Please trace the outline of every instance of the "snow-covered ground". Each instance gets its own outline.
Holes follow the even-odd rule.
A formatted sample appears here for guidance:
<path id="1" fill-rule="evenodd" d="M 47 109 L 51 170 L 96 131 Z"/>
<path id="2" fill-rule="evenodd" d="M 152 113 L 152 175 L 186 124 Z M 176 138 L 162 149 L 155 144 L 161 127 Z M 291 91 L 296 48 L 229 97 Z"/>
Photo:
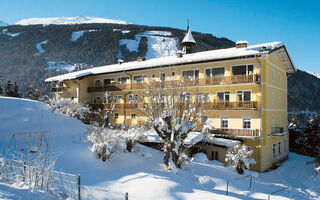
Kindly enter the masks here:
<path id="1" fill-rule="evenodd" d="M 28 131 L 51 130 L 51 134 L 56 133 L 56 140 L 55 151 L 61 153 L 56 164 L 56 169 L 75 174 L 81 174 L 81 181 L 83 185 L 103 188 L 115 194 L 129 193 L 129 199 L 164 199 L 169 200 L 180 199 L 267 199 L 267 194 L 282 188 L 293 186 L 293 199 L 320 199 L 320 177 L 316 177 L 310 165 L 305 164 L 313 158 L 291 153 L 288 160 L 276 170 L 265 173 L 248 172 L 244 175 L 252 174 L 257 178 L 253 178 L 252 189 L 249 189 L 249 177 L 229 183 L 229 197 L 225 196 L 226 192 L 226 181 L 245 176 L 236 174 L 231 168 L 225 167 L 217 161 L 208 161 L 203 154 L 197 154 L 193 160 L 182 170 L 174 169 L 168 172 L 162 164 L 162 152 L 140 145 L 135 146 L 134 153 L 119 153 L 112 155 L 111 161 L 106 162 L 96 159 L 95 155 L 89 151 L 90 145 L 86 140 L 85 133 L 87 126 L 79 121 L 59 113 L 52 113 L 45 104 L 35 101 L 11 98 L 0 97 L 0 148 L 6 149 L 13 133 Z M 2 184 L 0 188 L 0 199 L 35 199 L 34 195 L 42 194 L 37 199 L 45 199 L 47 195 L 36 191 L 29 194 L 27 190 L 21 190 Z M 289 199 L 288 190 L 271 197 L 271 199 Z M 102 194 L 97 192 L 92 194 L 97 196 Z"/>
<path id="2" fill-rule="evenodd" d="M 176 37 L 172 37 L 172 36 L 171 32 L 165 31 L 147 31 L 136 35 L 134 40 L 128 39 L 124 39 L 120 40 L 120 45 L 126 45 L 129 51 L 134 51 L 138 52 L 138 49 L 140 41 L 142 37 L 147 37 L 148 43 L 147 51 L 146 55 L 146 59 L 150 59 L 154 58 L 172 56 L 176 54 L 178 50 L 177 47 L 178 40 Z M 127 32 L 121 31 L 123 32 L 121 33 L 129 33 Z M 121 55 L 121 53 L 118 54 Z"/>
<path id="3" fill-rule="evenodd" d="M 98 30 L 80 30 L 82 31 L 78 31 L 72 32 L 71 39 L 71 41 L 75 41 L 79 39 L 79 38 L 83 36 L 84 32 L 93 32 Z"/>
<path id="4" fill-rule="evenodd" d="M 9 36 L 14 37 L 18 36 L 23 32 L 12 33 L 8 32 L 8 30 L 7 29 L 3 29 L 2 32 L 2 34 L 5 34 Z"/>
<path id="5" fill-rule="evenodd" d="M 55 24 L 59 25 L 66 24 L 79 24 L 98 23 L 104 23 L 123 24 L 129 24 L 128 22 L 120 20 L 116 20 L 104 18 L 94 17 L 86 17 L 78 16 L 76 17 L 62 17 L 42 18 L 33 18 L 25 19 L 21 20 L 16 23 L 18 25 L 31 25 L 40 24 L 44 25 Z"/>

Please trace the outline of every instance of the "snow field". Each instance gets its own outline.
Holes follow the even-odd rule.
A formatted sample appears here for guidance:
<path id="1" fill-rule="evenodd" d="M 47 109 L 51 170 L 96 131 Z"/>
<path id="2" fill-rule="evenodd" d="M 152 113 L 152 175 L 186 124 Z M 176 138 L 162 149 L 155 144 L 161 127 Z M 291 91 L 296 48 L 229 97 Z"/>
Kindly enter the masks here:
<path id="1" fill-rule="evenodd" d="M 162 152 L 140 145 L 136 145 L 132 154 L 124 152 L 113 154 L 110 161 L 104 162 L 96 158 L 94 153 L 90 153 L 91 144 L 87 142 L 85 135 L 87 126 L 79 121 L 56 112 L 52 113 L 44 103 L 28 100 L 12 98 L 0 97 L 0 118 L 1 122 L 0 129 L 0 149 L 6 149 L 13 133 L 28 131 L 51 130 L 51 134 L 56 133 L 55 151 L 59 155 L 56 165 L 56 170 L 61 170 L 68 173 L 80 174 L 83 187 L 91 186 L 108 190 L 109 194 L 88 188 L 89 196 L 93 199 L 107 198 L 106 195 L 123 198 L 125 193 L 129 192 L 129 199 L 161 199 L 169 200 L 180 199 L 267 199 L 269 193 L 285 187 L 293 187 L 293 199 L 320 199 L 320 177 L 316 177 L 311 165 L 305 164 L 313 158 L 290 153 L 288 160 L 283 163 L 279 168 L 270 172 L 260 173 L 246 171 L 245 175 L 238 175 L 231 167 L 224 167 L 222 163 L 207 160 L 206 156 L 198 153 L 193 159 L 183 170 L 174 169 L 168 172 L 162 162 Z M 26 190 L 14 189 L 10 186 L 1 184 L 0 189 L 0 198 L 6 199 L 51 199 L 46 195 L 35 191 L 30 193 Z M 249 178 L 244 178 L 229 183 L 229 196 L 225 196 L 226 192 L 226 181 L 247 175 L 254 175 L 251 191 L 249 187 Z M 289 199 L 288 190 L 275 195 L 270 199 Z M 33 195 L 41 195 L 39 198 Z"/>

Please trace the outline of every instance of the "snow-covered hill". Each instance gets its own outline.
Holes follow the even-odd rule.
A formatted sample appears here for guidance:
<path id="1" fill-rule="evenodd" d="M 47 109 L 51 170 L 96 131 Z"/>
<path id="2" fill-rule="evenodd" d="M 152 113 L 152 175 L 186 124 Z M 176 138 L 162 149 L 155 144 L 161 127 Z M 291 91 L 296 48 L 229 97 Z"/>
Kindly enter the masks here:
<path id="1" fill-rule="evenodd" d="M 182 170 L 174 169 L 168 172 L 162 163 L 162 152 L 140 145 L 135 146 L 133 153 L 122 153 L 112 154 L 111 161 L 103 162 L 96 158 L 94 154 L 89 151 L 90 144 L 85 140 L 86 125 L 77 120 L 58 113 L 52 113 L 46 104 L 40 102 L 21 99 L 0 97 L 0 149 L 6 150 L 13 133 L 29 131 L 50 130 L 52 135 L 56 132 L 55 149 L 60 155 L 56 164 L 56 169 L 75 174 L 81 174 L 81 181 L 83 185 L 99 187 L 109 191 L 113 194 L 123 194 L 128 192 L 130 200 L 141 200 L 158 199 L 162 200 L 224 199 L 267 199 L 267 194 L 285 187 L 293 186 L 293 199 L 320 199 L 320 177 L 315 177 L 311 166 L 305 164 L 313 158 L 291 153 L 288 160 L 276 170 L 266 173 L 256 173 L 248 171 L 244 176 L 236 174 L 233 170 L 216 161 L 208 161 L 204 154 L 197 154 L 192 161 Z M 10 186 L 0 184 L 0 199 L 46 199 L 45 194 L 38 197 L 39 192 L 28 194 L 28 191 L 15 189 Z M 249 187 L 249 177 L 229 183 L 229 196 L 225 196 L 226 184 L 227 180 L 243 177 L 249 174 L 254 175 L 251 191 Z M 289 199 L 289 194 L 287 190 L 272 196 L 272 199 Z M 97 197 L 109 198 L 95 191 L 90 199 L 103 199 Z M 123 196 L 114 199 L 125 199 Z"/>
<path id="2" fill-rule="evenodd" d="M 33 18 L 25 19 L 21 20 L 16 23 L 18 25 L 30 25 L 41 24 L 45 25 L 54 24 L 58 25 L 75 24 L 81 24 L 98 23 L 102 23 L 121 24 L 131 24 L 125 21 L 109 19 L 105 18 L 93 17 L 84 17 L 80 16 L 74 17 L 64 17 L 60 16 L 62 17 L 42 18 Z"/>

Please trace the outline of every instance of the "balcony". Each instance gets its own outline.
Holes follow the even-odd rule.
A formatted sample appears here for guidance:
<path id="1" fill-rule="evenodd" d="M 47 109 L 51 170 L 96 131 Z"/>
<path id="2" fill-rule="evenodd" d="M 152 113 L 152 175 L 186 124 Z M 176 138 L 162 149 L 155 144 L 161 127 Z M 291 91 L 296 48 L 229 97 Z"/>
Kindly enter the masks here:
<path id="1" fill-rule="evenodd" d="M 209 102 L 203 103 L 201 104 L 201 108 L 205 110 L 222 109 L 257 109 L 257 102 L 255 101 L 243 101 L 239 102 Z"/>
<path id="2" fill-rule="evenodd" d="M 95 92 L 115 91 L 128 90 L 152 89 L 161 88 L 184 87 L 189 86 L 193 86 L 216 85 L 230 84 L 251 83 L 259 83 L 260 81 L 260 76 L 259 74 L 256 74 L 252 75 L 243 75 L 229 76 L 217 77 L 203 78 L 187 80 L 182 80 L 160 81 L 154 81 L 146 83 L 119 84 L 110 85 L 106 86 L 91 86 L 87 88 L 88 93 Z"/>
<path id="3" fill-rule="evenodd" d="M 51 89 L 52 94 L 53 93 L 57 93 L 67 91 L 67 87 L 54 87 L 52 88 Z"/>
<path id="4" fill-rule="evenodd" d="M 271 135 L 277 135 L 275 136 L 279 135 L 283 135 L 284 133 L 284 127 L 272 127 L 272 131 Z"/>
<path id="5" fill-rule="evenodd" d="M 142 103 L 119 103 L 111 104 L 107 103 L 103 104 L 102 103 L 100 104 L 90 104 L 90 107 L 94 110 L 113 109 L 117 110 L 122 109 L 143 109 L 148 104 Z"/>
<path id="6" fill-rule="evenodd" d="M 217 129 L 212 133 L 219 135 L 235 136 L 238 137 L 259 137 L 259 129 L 229 129 L 227 128 L 223 129 L 219 128 L 221 129 Z"/>

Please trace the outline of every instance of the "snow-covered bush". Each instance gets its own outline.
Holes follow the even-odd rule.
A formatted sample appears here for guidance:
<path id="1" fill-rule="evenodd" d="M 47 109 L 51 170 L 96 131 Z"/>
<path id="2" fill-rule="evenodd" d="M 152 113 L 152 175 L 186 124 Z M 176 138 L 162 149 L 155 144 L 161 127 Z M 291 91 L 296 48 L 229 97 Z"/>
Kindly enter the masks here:
<path id="1" fill-rule="evenodd" d="M 225 161 L 232 165 L 239 174 L 243 174 L 245 168 L 248 169 L 250 168 L 250 164 L 254 164 L 256 163 L 254 159 L 253 158 L 249 158 L 252 156 L 253 152 L 250 148 L 243 144 L 239 144 L 232 147 L 227 151 Z"/>
<path id="2" fill-rule="evenodd" d="M 88 139 L 92 144 L 91 151 L 96 153 L 98 158 L 104 161 L 109 160 L 112 154 L 118 152 L 123 152 L 127 151 L 131 152 L 136 142 L 144 140 L 147 136 L 148 131 L 142 128 L 130 128 L 127 130 L 120 130 L 107 128 L 103 128 L 95 125 L 88 129 Z"/>
<path id="3" fill-rule="evenodd" d="M 40 91 L 38 89 L 34 88 L 35 87 L 31 84 L 30 84 L 27 86 L 27 90 L 25 94 L 25 97 L 29 99 L 35 100 L 39 100 L 41 95 L 40 96 Z"/>
<path id="4" fill-rule="evenodd" d="M 82 105 L 84 104 L 69 101 L 64 98 L 52 98 L 54 99 L 50 99 L 49 104 L 50 107 L 52 112 L 56 111 L 56 110 L 68 115 L 68 116 L 76 118 L 80 120 L 86 120 L 92 112 L 91 111 L 89 107 Z"/>

